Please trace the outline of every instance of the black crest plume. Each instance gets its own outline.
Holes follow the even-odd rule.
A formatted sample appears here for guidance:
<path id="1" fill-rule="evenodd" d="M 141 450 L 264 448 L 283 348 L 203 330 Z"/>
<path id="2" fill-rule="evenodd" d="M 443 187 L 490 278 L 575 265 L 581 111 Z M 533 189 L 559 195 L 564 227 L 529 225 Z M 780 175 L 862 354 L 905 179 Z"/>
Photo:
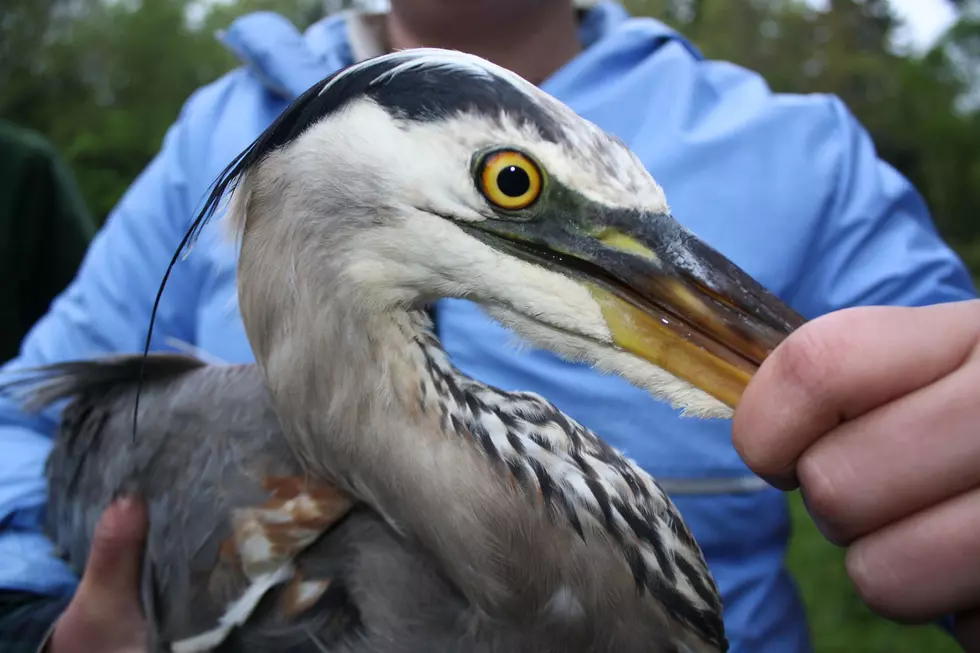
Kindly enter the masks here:
<path id="1" fill-rule="evenodd" d="M 149 352 L 155 320 L 165 287 L 172 271 L 184 251 L 195 243 L 204 227 L 213 216 L 226 192 L 250 169 L 263 158 L 292 141 L 314 122 L 337 109 L 351 96 L 343 86 L 335 86 L 337 92 L 321 95 L 319 91 L 336 76 L 343 74 L 343 70 L 315 84 L 289 104 L 270 126 L 227 165 L 211 185 L 209 193 L 203 207 L 183 236 L 174 253 L 164 274 L 153 304 L 138 376 L 133 415 L 132 439 L 136 440 L 140 394 L 145 372 L 145 362 Z"/>

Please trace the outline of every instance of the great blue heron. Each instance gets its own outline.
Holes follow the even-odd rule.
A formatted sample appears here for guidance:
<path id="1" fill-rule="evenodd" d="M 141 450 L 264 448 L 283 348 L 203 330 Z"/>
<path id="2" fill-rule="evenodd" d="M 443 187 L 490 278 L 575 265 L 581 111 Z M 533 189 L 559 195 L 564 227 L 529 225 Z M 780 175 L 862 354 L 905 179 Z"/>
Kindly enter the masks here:
<path id="1" fill-rule="evenodd" d="M 151 523 L 142 595 L 156 645 L 187 653 L 226 646 L 235 651 L 441 652 L 446 651 L 707 653 L 727 650 L 719 595 L 699 548 L 666 494 L 640 468 L 536 394 L 504 392 L 460 374 L 439 345 L 426 307 L 441 296 L 473 300 L 534 345 L 622 376 L 690 414 L 727 417 L 756 366 L 802 319 L 670 217 L 664 193 L 626 146 L 521 78 L 475 56 L 421 48 L 389 54 L 350 67 L 303 93 L 222 175 L 191 234 L 232 190 L 228 220 L 239 237 L 239 308 L 258 366 L 212 367 L 183 356 L 155 355 L 148 359 L 137 440 L 128 439 L 139 357 L 54 365 L 28 377 L 35 406 L 72 397 L 50 464 L 49 534 L 73 565 L 83 565 L 98 513 L 121 490 L 138 490 L 149 502 Z"/>

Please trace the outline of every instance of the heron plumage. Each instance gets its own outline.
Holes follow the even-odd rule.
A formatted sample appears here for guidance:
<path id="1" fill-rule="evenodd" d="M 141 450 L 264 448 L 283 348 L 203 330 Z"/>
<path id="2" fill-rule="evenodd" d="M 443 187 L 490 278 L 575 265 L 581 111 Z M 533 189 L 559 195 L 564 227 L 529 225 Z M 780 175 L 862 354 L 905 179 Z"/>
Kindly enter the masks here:
<path id="1" fill-rule="evenodd" d="M 140 356 L 58 364 L 12 383 L 34 410 L 64 399 L 70 399 L 48 468 L 50 491 L 47 532 L 74 568 L 82 570 L 97 515 L 118 492 L 137 490 L 150 502 L 152 522 L 142 587 L 158 650 L 188 653 L 236 647 L 246 651 L 273 651 L 289 642 L 298 651 L 458 651 L 650 651 L 657 633 L 639 631 L 635 642 L 610 624 L 588 623 L 593 617 L 566 583 L 559 583 L 539 617 L 505 635 L 483 624 L 480 635 L 466 634 L 477 615 L 422 551 L 365 506 L 358 507 L 332 484 L 312 480 L 292 458 L 257 367 L 207 365 L 190 356 L 155 354 L 148 359 L 142 406 L 143 432 L 135 443 L 129 442 L 128 410 L 137 386 Z M 723 639 L 712 581 L 698 562 L 673 547 L 696 546 L 671 504 L 650 479 L 591 433 L 534 393 L 507 393 L 465 377 L 454 369 L 432 335 L 414 342 L 428 375 L 415 396 L 455 435 L 495 465 L 501 478 L 513 478 L 512 488 L 549 512 L 549 519 L 567 523 L 576 538 L 598 541 L 610 534 L 631 566 L 637 588 L 678 609 L 678 617 Z M 422 587 L 432 602 L 445 601 L 445 608 L 426 619 L 408 619 L 417 600 L 413 593 L 387 595 L 383 609 L 375 604 L 374 589 L 351 595 L 351 587 L 363 587 L 366 561 L 388 558 L 389 585 Z M 647 546 L 670 547 L 669 577 L 683 577 L 707 596 L 695 602 L 642 570 L 645 557 L 627 555 L 645 536 Z M 660 514 L 630 514 L 623 497 L 631 494 L 656 507 Z M 423 623 L 427 639 L 420 641 L 399 630 Z M 644 533 L 635 516 L 650 518 L 657 531 Z M 405 640 L 389 650 L 381 643 L 396 634 Z M 576 486 L 567 473 L 575 466 L 583 482 Z M 617 646 L 603 648 L 588 632 Z M 563 648 L 548 649 L 549 637 Z"/>
<path id="2" fill-rule="evenodd" d="M 55 367 L 38 400 L 73 397 L 49 468 L 52 502 L 51 537 L 82 565 L 97 515 L 117 492 L 135 488 L 150 500 L 151 528 L 143 595 L 158 642 L 188 652 L 231 647 L 248 653 L 290 649 L 299 653 L 546 652 L 722 653 L 727 650 L 720 595 L 697 543 L 668 497 L 647 473 L 540 396 L 498 389 L 460 373 L 437 341 L 427 309 L 439 297 L 471 299 L 534 345 L 621 376 L 690 414 L 729 417 L 733 398 L 760 357 L 796 323 L 796 316 L 752 280 L 671 218 L 664 192 L 624 144 L 512 73 L 471 55 L 427 49 L 392 53 L 351 67 L 310 88 L 224 170 L 185 239 L 191 242 L 232 192 L 225 219 L 239 241 L 239 309 L 257 365 L 228 367 L 151 357 L 141 395 L 139 357 Z M 533 202 L 504 206 L 480 185 L 488 153 L 502 150 L 537 176 Z M 123 404 L 143 395 L 137 441 L 124 444 L 130 423 Z"/>

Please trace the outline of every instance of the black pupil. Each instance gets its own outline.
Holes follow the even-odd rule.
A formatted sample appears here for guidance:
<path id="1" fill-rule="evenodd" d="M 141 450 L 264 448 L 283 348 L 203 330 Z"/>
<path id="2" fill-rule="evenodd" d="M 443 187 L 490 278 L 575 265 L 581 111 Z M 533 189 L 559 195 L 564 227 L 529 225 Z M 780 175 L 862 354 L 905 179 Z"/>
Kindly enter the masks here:
<path id="1" fill-rule="evenodd" d="M 531 185 L 530 179 L 526 171 L 519 167 L 513 165 L 502 169 L 497 176 L 497 184 L 500 191 L 510 197 L 519 197 L 527 193 Z"/>

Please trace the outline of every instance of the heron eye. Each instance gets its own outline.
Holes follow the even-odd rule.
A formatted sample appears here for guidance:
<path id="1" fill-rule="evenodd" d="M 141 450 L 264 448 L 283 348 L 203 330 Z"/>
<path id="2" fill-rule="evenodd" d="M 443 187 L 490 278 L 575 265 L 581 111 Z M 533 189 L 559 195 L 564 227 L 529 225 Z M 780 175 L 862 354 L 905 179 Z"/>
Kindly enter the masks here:
<path id="1" fill-rule="evenodd" d="M 485 156 L 482 162 L 479 177 L 480 189 L 488 201 L 500 208 L 513 211 L 523 209 L 531 205 L 540 196 L 542 185 L 542 177 L 538 166 L 524 154 L 511 150 L 498 150 Z"/>

